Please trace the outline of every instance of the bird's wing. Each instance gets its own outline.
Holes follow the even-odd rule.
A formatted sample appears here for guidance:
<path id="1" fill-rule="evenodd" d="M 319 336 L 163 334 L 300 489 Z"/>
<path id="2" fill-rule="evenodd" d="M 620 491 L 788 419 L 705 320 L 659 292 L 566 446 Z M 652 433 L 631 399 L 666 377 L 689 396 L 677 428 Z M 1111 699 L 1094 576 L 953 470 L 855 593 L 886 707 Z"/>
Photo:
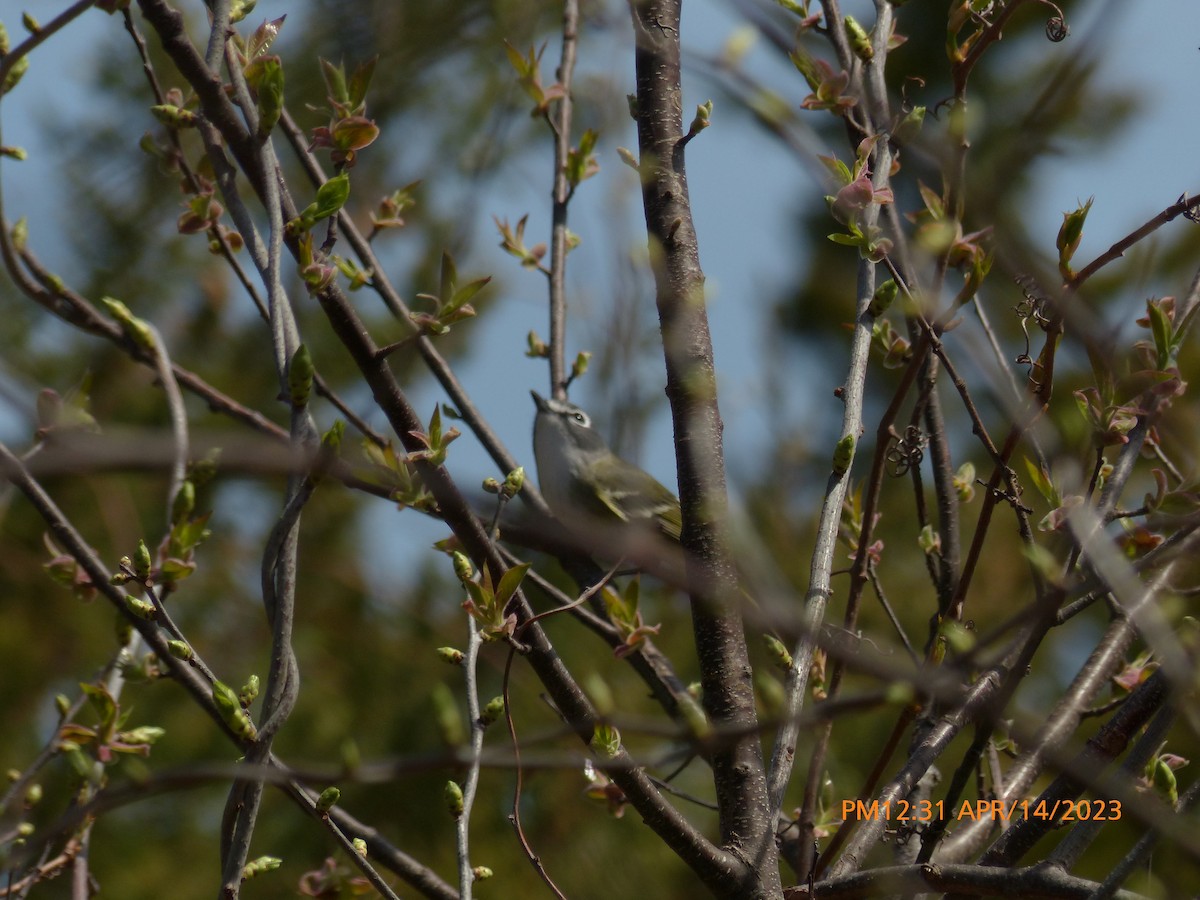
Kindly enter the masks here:
<path id="1" fill-rule="evenodd" d="M 666 536 L 678 541 L 681 531 L 681 515 L 679 503 L 671 491 L 643 470 L 618 458 L 608 464 L 613 468 L 596 479 L 597 484 L 620 485 L 619 488 L 606 488 L 597 491 L 597 496 L 607 510 L 624 521 L 654 523 Z"/>

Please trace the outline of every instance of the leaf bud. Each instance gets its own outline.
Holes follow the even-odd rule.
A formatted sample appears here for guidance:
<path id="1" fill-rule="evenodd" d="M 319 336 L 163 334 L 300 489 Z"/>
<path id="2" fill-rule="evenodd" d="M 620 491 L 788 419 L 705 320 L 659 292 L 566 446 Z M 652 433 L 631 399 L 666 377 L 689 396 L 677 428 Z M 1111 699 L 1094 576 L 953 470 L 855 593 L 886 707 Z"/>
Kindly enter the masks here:
<path id="1" fill-rule="evenodd" d="M 177 525 L 189 517 L 194 510 L 195 504 L 195 486 L 190 479 L 185 479 L 181 484 L 172 502 L 171 523 Z"/>
<path id="2" fill-rule="evenodd" d="M 455 574 L 462 583 L 471 580 L 474 574 L 473 566 L 469 558 L 462 552 L 457 550 L 452 553 L 453 566 Z"/>
<path id="3" fill-rule="evenodd" d="M 330 786 L 323 790 L 319 796 L 315 804 L 316 813 L 325 816 L 340 799 L 340 789 L 334 786 Z"/>
<path id="4" fill-rule="evenodd" d="M 873 317 L 878 317 L 886 312 L 896 297 L 899 289 L 897 284 L 893 279 L 889 279 L 876 288 L 868 307 L 868 313 Z"/>
<path id="5" fill-rule="evenodd" d="M 763 641 L 772 662 L 779 668 L 785 672 L 789 671 L 793 665 L 793 657 L 783 643 L 777 638 L 769 634 L 763 634 Z"/>
<path id="6" fill-rule="evenodd" d="M 132 563 L 132 567 L 137 576 L 142 579 L 148 578 L 150 574 L 152 566 L 152 560 L 151 555 L 143 539 L 139 539 L 138 546 L 133 556 Z"/>
<path id="7" fill-rule="evenodd" d="M 580 351 L 577 355 L 572 365 L 572 378 L 579 378 L 587 372 L 592 354 L 590 351 Z"/>
<path id="8" fill-rule="evenodd" d="M 124 594 L 124 600 L 126 609 L 134 615 L 148 621 L 155 619 L 156 611 L 153 604 L 129 594 Z"/>
<path id="9" fill-rule="evenodd" d="M 301 409 L 307 405 L 311 394 L 315 370 L 312 357 L 305 344 L 300 344 L 293 354 L 288 366 L 287 379 L 291 405 L 297 409 Z"/>
<path id="10" fill-rule="evenodd" d="M 245 708 L 250 706 L 260 693 L 260 677 L 256 674 L 251 674 L 239 692 L 238 697 L 238 701 L 241 707 Z"/>
<path id="11" fill-rule="evenodd" d="M 848 471 L 855 451 L 856 439 L 852 433 L 842 437 L 836 445 L 833 458 L 833 473 L 840 477 Z"/>
<path id="12" fill-rule="evenodd" d="M 242 880 L 248 880 L 265 873 L 279 868 L 282 864 L 282 859 L 265 855 L 247 863 L 242 870 Z"/>
<path id="13" fill-rule="evenodd" d="M 445 646 L 437 648 L 437 654 L 442 661 L 452 665 L 462 665 L 466 655 L 460 650 L 453 647 Z"/>
<path id="14" fill-rule="evenodd" d="M 525 471 L 523 467 L 518 467 L 508 473 L 505 479 L 502 490 L 502 494 L 506 499 L 510 499 L 520 492 L 523 487 L 525 478 Z"/>
<path id="15" fill-rule="evenodd" d="M 862 62 L 869 62 L 874 56 L 874 50 L 867 32 L 853 16 L 847 15 L 843 19 L 845 33 L 852 51 Z"/>
<path id="16" fill-rule="evenodd" d="M 465 807 L 464 796 L 461 788 L 455 781 L 451 780 L 447 782 L 444 791 L 444 798 L 447 808 L 453 817 L 457 819 L 463 814 Z"/>
<path id="17" fill-rule="evenodd" d="M 619 730 L 614 726 L 607 724 L 597 724 L 595 728 L 590 744 L 591 749 L 600 757 L 608 759 L 614 758 L 619 754 L 621 745 L 621 738 Z"/>
<path id="18" fill-rule="evenodd" d="M 488 702 L 481 712 L 479 720 L 480 724 L 485 728 L 489 726 L 499 719 L 504 714 L 505 704 L 503 696 L 496 696 Z"/>
<path id="19" fill-rule="evenodd" d="M 153 745 L 165 735 L 165 729 L 157 726 L 142 726 L 131 730 L 118 733 L 118 739 L 125 743 Z"/>

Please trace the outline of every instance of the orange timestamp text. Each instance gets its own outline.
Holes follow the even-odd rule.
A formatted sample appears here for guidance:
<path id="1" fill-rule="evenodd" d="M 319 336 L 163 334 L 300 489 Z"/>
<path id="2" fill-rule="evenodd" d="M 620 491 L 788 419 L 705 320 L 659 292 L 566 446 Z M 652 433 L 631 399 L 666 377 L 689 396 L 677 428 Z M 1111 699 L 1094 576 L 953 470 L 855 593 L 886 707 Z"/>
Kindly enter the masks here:
<path id="1" fill-rule="evenodd" d="M 1083 821 L 1119 821 L 1122 816 L 1121 801 L 1113 799 L 1049 800 L 965 800 L 957 807 L 947 807 L 944 800 L 882 801 L 843 800 L 841 806 L 842 818 L 846 820 L 875 821 L 880 820 L 897 823 L 943 821 L 948 813 L 957 821 L 970 821 L 987 819 L 1007 822 L 1016 819 L 1062 822 Z"/>

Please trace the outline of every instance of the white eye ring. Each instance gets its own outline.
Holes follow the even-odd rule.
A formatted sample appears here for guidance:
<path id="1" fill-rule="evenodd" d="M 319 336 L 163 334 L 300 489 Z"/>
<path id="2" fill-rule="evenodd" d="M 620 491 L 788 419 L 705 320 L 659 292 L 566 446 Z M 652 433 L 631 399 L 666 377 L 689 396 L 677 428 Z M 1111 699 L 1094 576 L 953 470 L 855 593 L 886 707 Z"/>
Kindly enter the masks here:
<path id="1" fill-rule="evenodd" d="M 586 415 L 581 412 L 577 412 L 573 414 L 574 420 L 582 424 L 587 424 L 588 420 Z"/>

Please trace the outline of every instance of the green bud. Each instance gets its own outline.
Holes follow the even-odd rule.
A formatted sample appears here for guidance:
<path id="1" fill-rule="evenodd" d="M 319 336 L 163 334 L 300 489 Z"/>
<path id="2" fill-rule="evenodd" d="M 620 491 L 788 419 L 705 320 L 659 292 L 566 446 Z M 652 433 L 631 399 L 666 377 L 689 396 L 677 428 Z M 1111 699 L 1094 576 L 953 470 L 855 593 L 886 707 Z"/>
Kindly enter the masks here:
<path id="1" fill-rule="evenodd" d="M 544 341 L 537 335 L 536 331 L 531 330 L 527 336 L 527 348 L 525 355 L 530 358 L 544 358 L 548 356 L 548 347 Z"/>
<path id="2" fill-rule="evenodd" d="M 638 103 L 636 94 L 627 94 L 626 97 L 628 109 L 630 117 L 636 121 L 638 114 Z"/>
<path id="3" fill-rule="evenodd" d="M 292 356 L 288 368 L 287 377 L 290 401 L 294 408 L 302 410 L 308 403 L 311 393 L 315 371 L 315 367 L 310 353 L 305 344 L 300 344 Z"/>
<path id="4" fill-rule="evenodd" d="M 321 441 L 322 447 L 336 456 L 339 451 L 345 429 L 345 422 L 339 419 L 335 421 L 328 431 L 323 434 Z"/>
<path id="5" fill-rule="evenodd" d="M 26 808 L 31 808 L 37 805 L 43 797 L 43 789 L 41 785 L 37 783 L 32 783 L 27 787 L 24 797 L 24 804 Z"/>
<path id="6" fill-rule="evenodd" d="M 212 695 L 214 703 L 222 714 L 227 715 L 242 709 L 238 696 L 230 687 L 219 680 L 214 680 L 212 687 Z"/>
<path id="7" fill-rule="evenodd" d="M 1170 804 L 1174 805 L 1178 802 L 1177 779 L 1171 766 L 1163 759 L 1159 757 L 1152 762 L 1153 768 L 1152 780 L 1155 788 Z"/>
<path id="8" fill-rule="evenodd" d="M 499 494 L 501 489 L 501 485 L 499 481 L 493 477 L 485 478 L 482 484 L 482 489 L 487 493 L 495 495 Z"/>
<path id="9" fill-rule="evenodd" d="M 897 284 L 892 278 L 877 287 L 868 306 L 868 313 L 873 317 L 877 317 L 886 312 L 898 294 L 899 288 Z"/>
<path id="10" fill-rule="evenodd" d="M 10 784 L 18 781 L 22 777 L 22 773 L 19 769 L 11 768 L 6 770 L 5 777 Z"/>
<path id="11" fill-rule="evenodd" d="M 161 123 L 170 128 L 187 128 L 196 127 L 199 118 L 192 111 L 170 104 L 162 104 L 149 107 L 152 115 Z"/>
<path id="12" fill-rule="evenodd" d="M 437 654 L 442 661 L 452 665 L 462 665 L 466 655 L 460 650 L 453 647 L 446 646 L 437 648 Z"/>
<path id="13" fill-rule="evenodd" d="M 1090 198 L 1087 202 L 1071 212 L 1064 214 L 1064 219 L 1056 240 L 1056 247 L 1059 252 L 1059 264 L 1060 272 L 1064 278 L 1073 278 L 1073 272 L 1069 264 L 1079 244 L 1086 219 L 1095 198 Z"/>
<path id="14" fill-rule="evenodd" d="M 0 94 L 6 94 L 16 87 L 16 86 L 26 73 L 29 67 L 29 55 L 24 55 L 13 64 L 3 82 L 0 86 Z"/>
<path id="15" fill-rule="evenodd" d="M 862 62 L 869 62 L 873 57 L 874 51 L 868 34 L 853 16 L 846 15 L 843 20 L 845 33 L 852 51 Z"/>
<path id="16" fill-rule="evenodd" d="M 894 142 L 898 145 L 902 146 L 909 143 L 916 138 L 920 131 L 927 111 L 925 106 L 914 106 L 897 125 L 892 136 Z"/>
<path id="17" fill-rule="evenodd" d="M 590 744 L 591 749 L 600 757 L 608 759 L 614 758 L 619 754 L 621 745 L 621 737 L 618 729 L 614 726 L 607 724 L 597 724 L 595 728 Z"/>
<path id="18" fill-rule="evenodd" d="M 68 714 L 71 704 L 71 700 L 65 695 L 61 693 L 55 695 L 55 707 L 60 717 L 64 717 Z"/>
<path id="19" fill-rule="evenodd" d="M 833 459 L 833 473 L 839 477 L 847 473 L 853 459 L 856 443 L 855 435 L 849 434 L 841 438 L 835 448 Z"/>
<path id="20" fill-rule="evenodd" d="M 469 558 L 462 552 L 457 550 L 452 553 L 453 566 L 455 574 L 462 583 L 471 580 L 474 574 L 473 566 Z"/>
<path id="21" fill-rule="evenodd" d="M 350 182 L 348 173 L 344 172 L 327 180 L 318 190 L 314 206 L 315 208 L 313 218 L 322 219 L 333 215 L 343 207 L 350 193 Z"/>
<path id="22" fill-rule="evenodd" d="M 183 661 L 191 661 L 194 657 L 194 651 L 186 641 L 178 640 L 170 640 L 166 643 L 172 656 Z"/>
<path id="23" fill-rule="evenodd" d="M 588 368 L 592 354 L 588 351 L 580 351 L 577 355 L 572 366 L 572 378 L 578 378 L 585 374 Z"/>
<path id="24" fill-rule="evenodd" d="M 769 634 L 763 634 L 763 642 L 772 661 L 777 667 L 786 672 L 792 668 L 794 662 L 792 656 L 786 647 L 780 640 Z"/>
<path id="25" fill-rule="evenodd" d="M 617 147 L 618 156 L 623 163 L 640 174 L 641 169 L 640 164 L 637 158 L 631 151 L 624 147 Z"/>
<path id="26" fill-rule="evenodd" d="M 134 615 L 148 621 L 155 619 L 156 611 L 152 603 L 130 595 L 126 593 L 124 600 L 126 608 Z"/>
<path id="27" fill-rule="evenodd" d="M 132 563 L 132 567 L 137 576 L 142 579 L 148 578 L 150 574 L 152 566 L 152 557 L 143 539 L 139 539 L 138 546 L 133 556 Z"/>
<path id="28" fill-rule="evenodd" d="M 355 852 L 362 858 L 366 858 L 368 853 L 368 849 L 366 841 L 361 838 L 354 838 L 352 844 Z"/>
<path id="29" fill-rule="evenodd" d="M 118 738 L 125 743 L 153 745 L 165 735 L 165 729 L 157 726 L 142 726 L 135 729 L 119 733 Z"/>
<path id="30" fill-rule="evenodd" d="M 525 476 L 525 472 L 523 467 L 517 467 L 506 476 L 502 490 L 502 494 L 506 499 L 510 499 L 520 492 L 523 487 Z"/>
<path id="31" fill-rule="evenodd" d="M 243 708 L 247 707 L 256 699 L 260 692 L 260 680 L 258 675 L 253 674 L 248 677 L 247 681 L 242 687 L 238 695 L 238 701 Z"/>
<path id="32" fill-rule="evenodd" d="M 248 880 L 265 873 L 279 868 L 282 864 L 282 859 L 275 857 L 267 856 L 263 856 L 249 862 L 243 867 L 241 875 L 243 880 Z"/>
<path id="33" fill-rule="evenodd" d="M 153 334 L 145 322 L 133 315 L 125 303 L 110 297 L 102 297 L 100 301 L 110 315 L 118 321 L 126 335 L 132 339 L 138 346 L 148 350 L 153 350 L 155 345 Z"/>
<path id="34" fill-rule="evenodd" d="M 490 868 L 486 866 L 477 866 L 472 869 L 473 880 L 478 881 L 483 881 L 492 878 L 494 875 L 494 871 Z"/>
<path id="35" fill-rule="evenodd" d="M 122 586 L 128 583 L 131 579 L 129 575 L 124 572 L 117 572 L 110 576 L 109 582 L 112 586 Z"/>
<path id="36" fill-rule="evenodd" d="M 316 801 L 315 808 L 319 815 L 326 815 L 340 799 L 340 789 L 334 786 L 330 786 L 323 790 Z"/>
<path id="37" fill-rule="evenodd" d="M 705 129 L 711 124 L 710 120 L 713 107 L 713 103 L 710 99 L 703 104 L 699 104 L 696 109 L 696 113 L 689 127 L 689 134 L 693 135 Z"/>
<path id="38" fill-rule="evenodd" d="M 976 469 L 972 463 L 968 462 L 961 465 L 952 478 L 952 483 L 960 502 L 969 502 L 973 499 L 975 492 Z"/>
<path id="39" fill-rule="evenodd" d="M 485 728 L 489 726 L 499 719 L 504 713 L 505 709 L 505 705 L 503 696 L 496 696 L 488 702 L 481 712 L 479 723 Z"/>
<path id="40" fill-rule="evenodd" d="M 259 55 L 247 65 L 244 74 L 247 82 L 255 93 L 257 110 L 259 118 L 258 135 L 260 139 L 265 139 L 278 122 L 282 113 L 284 97 L 284 74 L 280 57 L 272 55 Z"/>
<path id="41" fill-rule="evenodd" d="M 28 237 L 28 227 L 26 217 L 21 217 L 13 225 L 11 231 L 11 240 L 14 247 L 17 251 L 24 251 Z"/>
<path id="42" fill-rule="evenodd" d="M 240 709 L 226 719 L 226 723 L 237 736 L 247 740 L 254 740 L 257 735 L 257 731 L 252 719 L 246 711 Z"/>
<path id="43" fill-rule="evenodd" d="M 195 509 L 195 486 L 191 480 L 184 480 L 172 501 L 171 520 L 172 525 L 177 525 L 187 519 Z"/>
<path id="44" fill-rule="evenodd" d="M 444 798 L 447 808 L 453 817 L 457 819 L 463 814 L 465 807 L 463 792 L 460 786 L 455 781 L 451 780 L 447 782 L 444 791 Z"/>
<path id="45" fill-rule="evenodd" d="M 41 25 L 33 15 L 27 12 L 23 12 L 22 17 L 22 24 L 33 36 L 41 31 Z"/>
<path id="46" fill-rule="evenodd" d="M 248 740 L 253 740 L 257 733 L 254 723 L 248 714 L 243 708 L 238 697 L 229 686 L 219 681 L 214 681 L 212 689 L 213 700 L 225 724 L 238 736 Z"/>

